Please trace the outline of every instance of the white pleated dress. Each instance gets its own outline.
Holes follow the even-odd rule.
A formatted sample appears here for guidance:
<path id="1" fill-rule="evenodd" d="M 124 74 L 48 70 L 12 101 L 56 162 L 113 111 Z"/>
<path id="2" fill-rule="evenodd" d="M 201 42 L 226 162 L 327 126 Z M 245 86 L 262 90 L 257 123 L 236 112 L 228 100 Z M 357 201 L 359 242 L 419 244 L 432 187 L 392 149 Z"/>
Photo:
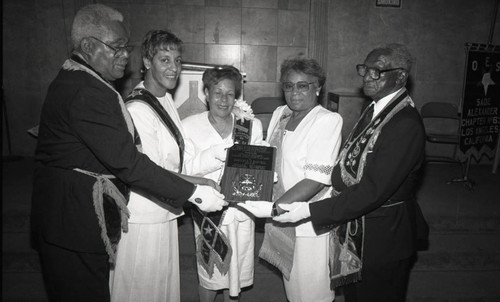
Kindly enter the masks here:
<path id="1" fill-rule="evenodd" d="M 155 302 L 180 302 L 180 292 L 179 254 L 177 217 L 184 214 L 182 210 L 168 207 L 161 207 L 154 202 L 154 198 L 132 191 L 128 207 L 130 211 L 129 228 L 128 233 L 122 233 L 122 237 L 118 246 L 117 257 L 115 269 L 111 271 L 110 278 L 111 302 L 136 302 L 140 301 Z M 141 139 L 143 153 L 147 155 L 153 162 L 168 170 L 177 172 L 179 163 L 179 150 L 175 139 L 156 114 L 149 106 L 140 102 L 127 103 L 127 106 Z M 158 98 L 159 101 L 184 136 L 181 122 L 171 96 L 168 92 L 164 97 Z M 142 81 L 136 88 L 144 88 Z"/>

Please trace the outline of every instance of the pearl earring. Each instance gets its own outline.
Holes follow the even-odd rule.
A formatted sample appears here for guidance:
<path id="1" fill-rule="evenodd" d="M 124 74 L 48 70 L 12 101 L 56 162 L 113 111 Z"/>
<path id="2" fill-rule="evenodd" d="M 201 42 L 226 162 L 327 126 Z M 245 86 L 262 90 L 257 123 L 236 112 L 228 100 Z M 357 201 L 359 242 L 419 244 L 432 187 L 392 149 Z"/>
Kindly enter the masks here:
<path id="1" fill-rule="evenodd" d="M 316 94 L 318 97 L 320 93 L 319 92 L 318 90 L 316 93 Z"/>

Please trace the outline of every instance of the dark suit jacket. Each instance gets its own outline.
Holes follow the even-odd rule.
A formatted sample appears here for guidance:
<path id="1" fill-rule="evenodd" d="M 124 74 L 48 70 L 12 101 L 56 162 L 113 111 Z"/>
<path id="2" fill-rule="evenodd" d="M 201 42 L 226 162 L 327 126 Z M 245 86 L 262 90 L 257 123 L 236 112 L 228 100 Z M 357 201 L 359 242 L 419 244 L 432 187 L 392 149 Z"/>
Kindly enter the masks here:
<path id="1" fill-rule="evenodd" d="M 358 184 L 347 187 L 342 183 L 339 165 L 336 165 L 332 173 L 332 183 L 335 188 L 342 187 L 341 194 L 333 198 L 310 204 L 311 218 L 314 226 L 319 228 L 326 225 L 338 225 L 359 217 L 365 214 L 364 257 L 364 263 L 382 263 L 406 258 L 413 254 L 415 250 L 416 218 L 418 205 L 415 200 L 416 191 L 419 179 L 420 169 L 424 160 L 425 133 L 420 115 L 415 108 L 407 106 L 393 116 L 389 122 L 383 127 L 371 153 L 368 153 L 362 178 Z M 389 200 L 397 201 L 404 200 L 403 204 L 391 207 L 380 207 Z"/>
<path id="2" fill-rule="evenodd" d="M 43 235 L 48 242 L 73 250 L 87 252 L 105 252 L 101 237 L 99 227 L 93 204 L 92 189 L 95 178 L 73 171 L 76 168 L 98 173 L 115 175 L 121 183 L 120 187 L 131 186 L 157 196 L 162 201 L 176 207 L 181 207 L 193 192 L 195 186 L 156 165 L 145 155 L 137 151 L 131 135 L 128 130 L 116 93 L 96 77 L 84 71 L 78 70 L 69 71 L 62 69 L 51 84 L 42 111 L 37 148 L 35 153 L 36 165 L 34 179 L 32 214 L 32 226 L 34 231 Z"/>

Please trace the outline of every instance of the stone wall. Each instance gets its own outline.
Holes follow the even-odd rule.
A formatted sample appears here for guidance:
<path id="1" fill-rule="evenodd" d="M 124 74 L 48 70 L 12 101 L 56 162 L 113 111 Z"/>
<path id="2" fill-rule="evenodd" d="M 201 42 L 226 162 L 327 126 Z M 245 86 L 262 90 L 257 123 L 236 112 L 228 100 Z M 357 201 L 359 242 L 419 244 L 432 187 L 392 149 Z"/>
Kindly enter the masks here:
<path id="1" fill-rule="evenodd" d="M 299 54 L 324 53 L 326 58 L 324 65 L 328 76 L 324 92 L 340 90 L 356 91 L 361 85 L 361 79 L 356 75 L 355 65 L 362 62 L 372 48 L 390 42 L 406 43 L 416 58 L 411 77 L 411 93 L 418 107 L 432 99 L 460 104 L 465 60 L 464 42 L 487 43 L 495 0 L 476 0 L 473 5 L 467 0 L 435 0 L 417 1 L 403 0 L 401 8 L 375 8 L 375 0 L 151 0 L 113 0 L 100 2 L 123 11 L 131 30 L 131 44 L 136 46 L 130 61 L 128 78 L 123 81 L 123 94 L 141 79 L 139 72 L 141 62 L 138 50 L 142 38 L 149 29 L 165 28 L 173 31 L 187 44 L 183 60 L 200 63 L 231 64 L 247 74 L 244 90 L 246 100 L 250 102 L 261 96 L 280 96 L 279 65 L 285 58 Z M 11 148 L 13 155 L 33 155 L 36 142 L 25 131 L 38 123 L 41 108 L 48 86 L 71 51 L 69 36 L 72 18 L 79 7 L 96 1 L 84 0 L 54 0 L 32 1 L 5 0 L 3 4 L 3 95 L 10 128 Z M 310 8 L 326 2 L 328 8 L 327 17 L 317 15 L 323 13 Z M 311 36 L 322 32 L 318 20 L 326 27 L 327 44 L 322 36 Z M 493 44 L 500 43 L 500 26 L 496 24 Z M 7 154 L 6 127 L 3 127 L 3 155 Z"/>

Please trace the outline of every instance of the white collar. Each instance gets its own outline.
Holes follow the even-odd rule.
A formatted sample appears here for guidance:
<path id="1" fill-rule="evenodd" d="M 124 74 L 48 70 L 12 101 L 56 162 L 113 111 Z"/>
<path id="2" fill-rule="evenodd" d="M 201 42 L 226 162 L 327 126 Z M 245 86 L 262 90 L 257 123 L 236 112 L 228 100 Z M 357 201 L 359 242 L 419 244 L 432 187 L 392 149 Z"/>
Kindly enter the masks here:
<path id="1" fill-rule="evenodd" d="M 402 88 L 401 88 L 396 91 L 380 99 L 379 101 L 375 102 L 374 103 L 374 110 L 372 119 L 385 109 L 385 108 L 393 98 L 394 96 L 400 92 Z"/>

